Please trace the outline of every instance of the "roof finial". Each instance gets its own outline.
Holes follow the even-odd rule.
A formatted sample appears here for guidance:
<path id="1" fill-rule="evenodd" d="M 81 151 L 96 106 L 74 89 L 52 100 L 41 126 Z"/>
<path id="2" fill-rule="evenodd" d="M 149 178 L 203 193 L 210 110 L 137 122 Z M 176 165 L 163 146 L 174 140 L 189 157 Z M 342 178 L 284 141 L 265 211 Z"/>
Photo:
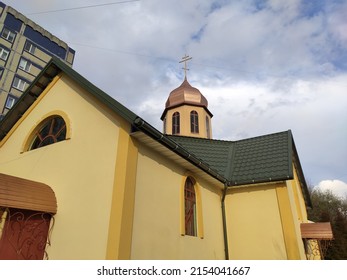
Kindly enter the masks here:
<path id="1" fill-rule="evenodd" d="M 185 78 L 185 80 L 187 76 L 187 72 L 189 69 L 187 67 L 187 61 L 192 59 L 193 58 L 188 55 L 185 55 L 179 63 L 185 62 L 184 63 L 184 67 L 181 69 L 184 69 Z"/>

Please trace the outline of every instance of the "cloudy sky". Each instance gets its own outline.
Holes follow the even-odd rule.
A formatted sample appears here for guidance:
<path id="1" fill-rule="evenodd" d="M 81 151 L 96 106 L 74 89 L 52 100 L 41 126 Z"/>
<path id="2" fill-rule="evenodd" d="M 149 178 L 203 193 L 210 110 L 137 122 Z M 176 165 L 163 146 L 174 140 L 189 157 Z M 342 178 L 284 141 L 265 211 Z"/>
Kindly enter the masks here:
<path id="1" fill-rule="evenodd" d="M 212 121 L 214 138 L 236 140 L 291 129 L 308 184 L 324 189 L 333 189 L 338 195 L 347 196 L 347 0 L 293 0 L 289 1 L 275 0 L 264 1 L 258 0 L 229 1 L 225 0 L 141 0 L 137 1 L 87 0 L 53 0 L 49 1 L 33 0 L 2 0 L 70 45 L 77 52 L 73 68 L 97 86 L 135 112 L 161 131 L 162 125 L 160 118 L 170 91 L 179 86 L 183 80 L 184 74 L 179 60 L 187 53 L 193 58 L 189 64 L 188 79 L 192 86 L 197 87 L 209 101 L 209 109 L 214 115 Z"/>

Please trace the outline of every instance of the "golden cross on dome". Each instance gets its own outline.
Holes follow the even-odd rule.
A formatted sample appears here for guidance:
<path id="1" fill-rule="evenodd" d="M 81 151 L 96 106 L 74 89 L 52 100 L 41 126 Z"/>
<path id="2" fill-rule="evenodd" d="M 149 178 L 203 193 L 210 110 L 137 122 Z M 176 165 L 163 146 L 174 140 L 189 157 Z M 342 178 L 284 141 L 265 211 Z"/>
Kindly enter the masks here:
<path id="1" fill-rule="evenodd" d="M 185 77 L 185 79 L 187 75 L 187 71 L 189 70 L 187 67 L 187 61 L 192 59 L 193 58 L 188 55 L 185 55 L 179 63 L 183 63 L 184 61 L 184 67 L 181 69 L 184 69 Z"/>

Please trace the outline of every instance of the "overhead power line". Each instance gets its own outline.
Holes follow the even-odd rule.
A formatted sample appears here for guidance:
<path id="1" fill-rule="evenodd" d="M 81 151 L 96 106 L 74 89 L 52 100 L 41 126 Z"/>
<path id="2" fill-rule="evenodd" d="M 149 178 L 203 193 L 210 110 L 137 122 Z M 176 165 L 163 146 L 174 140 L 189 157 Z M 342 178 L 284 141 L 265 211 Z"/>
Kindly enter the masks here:
<path id="1" fill-rule="evenodd" d="M 27 15 L 33 15 L 42 14 L 59 12 L 66 11 L 76 10 L 92 8 L 104 6 L 108 6 L 112 5 L 123 4 L 133 2 L 138 2 L 142 0 L 126 0 L 124 1 L 120 1 L 108 3 L 98 4 L 86 6 L 82 6 L 69 8 L 59 9 L 45 11 L 29 13 L 25 14 Z"/>
<path id="2" fill-rule="evenodd" d="M 267 69 L 257 71 L 253 71 L 243 70 L 236 66 L 235 67 L 225 66 L 218 64 L 208 64 L 196 62 L 192 62 L 191 65 L 200 66 L 207 69 L 213 69 L 226 70 L 227 73 L 232 72 L 237 73 L 242 75 L 242 74 L 254 76 L 262 76 L 270 78 L 278 79 L 283 78 L 292 80 L 295 79 L 295 74 L 287 74 L 285 75 L 272 73 L 271 70 L 265 70 Z M 74 45 L 79 46 L 96 49 L 113 53 L 118 53 L 123 55 L 127 55 L 141 57 L 158 60 L 162 60 L 167 61 L 173 63 L 179 63 L 175 59 L 164 57 L 155 56 L 147 54 L 135 52 L 116 49 L 106 48 L 98 46 L 80 43 L 72 42 L 68 42 L 69 45 Z M 314 74 L 306 70 L 303 74 L 307 75 Z M 342 81 L 333 81 L 336 83 L 342 83 Z"/>
<path id="3" fill-rule="evenodd" d="M 85 47 L 96 49 L 100 50 L 105 51 L 111 52 L 124 54 L 128 55 L 145 57 L 150 58 L 161 59 L 165 59 L 167 58 L 158 57 L 150 55 L 142 54 L 129 51 L 120 50 L 107 48 L 86 44 L 72 42 L 68 42 L 69 45 L 73 45 Z"/>
<path id="4" fill-rule="evenodd" d="M 135 52 L 120 50 L 108 48 L 92 45 L 73 42 L 69 42 L 68 41 L 69 45 L 74 45 L 79 46 L 96 49 L 103 51 L 118 53 L 126 55 L 142 57 L 151 58 L 149 59 L 163 60 L 173 62 L 177 62 L 176 60 L 165 57 L 153 56 L 154 55 L 143 54 Z M 238 68 L 228 67 L 217 65 L 212 65 L 201 63 L 192 62 L 191 64 L 194 65 L 198 65 L 207 68 L 212 68 L 216 69 L 232 71 L 234 72 L 248 74 L 252 75 L 257 73 L 243 70 L 241 70 Z M 275 77 L 274 75 L 271 76 Z"/>

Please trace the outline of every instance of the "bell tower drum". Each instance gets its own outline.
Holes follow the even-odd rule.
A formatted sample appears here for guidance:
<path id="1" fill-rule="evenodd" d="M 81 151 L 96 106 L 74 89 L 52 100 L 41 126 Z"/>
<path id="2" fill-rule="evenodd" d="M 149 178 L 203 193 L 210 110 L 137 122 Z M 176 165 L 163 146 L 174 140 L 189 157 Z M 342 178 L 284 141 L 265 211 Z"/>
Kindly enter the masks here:
<path id="1" fill-rule="evenodd" d="M 163 123 L 164 133 L 172 135 L 185 136 L 204 138 L 212 138 L 211 118 L 213 117 L 212 113 L 208 110 L 208 101 L 197 88 L 191 86 L 187 79 L 187 61 L 193 59 L 186 54 L 179 63 L 184 63 L 184 67 L 183 67 L 185 75 L 184 80 L 181 85 L 170 93 L 165 105 L 165 109 L 161 117 Z"/>

